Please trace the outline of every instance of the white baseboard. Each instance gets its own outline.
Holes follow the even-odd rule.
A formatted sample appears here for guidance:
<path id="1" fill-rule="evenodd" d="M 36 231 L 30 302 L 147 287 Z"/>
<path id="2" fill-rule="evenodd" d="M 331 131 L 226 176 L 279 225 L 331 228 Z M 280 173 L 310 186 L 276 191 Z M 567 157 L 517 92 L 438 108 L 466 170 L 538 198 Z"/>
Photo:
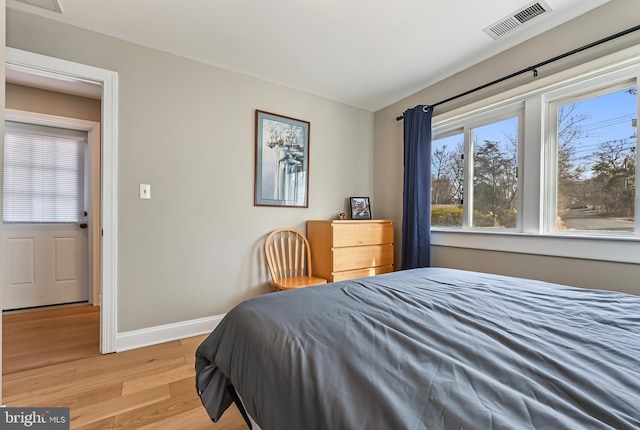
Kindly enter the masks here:
<path id="1" fill-rule="evenodd" d="M 209 333 L 217 326 L 224 316 L 224 314 L 210 317 L 207 317 L 165 325 L 130 331 L 116 334 L 116 352 L 120 352 L 152 345 L 195 336 Z"/>

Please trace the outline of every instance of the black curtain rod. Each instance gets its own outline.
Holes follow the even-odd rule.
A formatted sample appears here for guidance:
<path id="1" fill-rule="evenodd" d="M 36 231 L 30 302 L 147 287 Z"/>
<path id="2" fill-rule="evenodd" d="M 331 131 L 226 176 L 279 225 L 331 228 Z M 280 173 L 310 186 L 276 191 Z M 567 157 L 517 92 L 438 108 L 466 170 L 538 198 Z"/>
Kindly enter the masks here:
<path id="1" fill-rule="evenodd" d="M 427 106 L 432 109 L 439 105 L 452 101 L 509 79 L 528 72 L 533 72 L 533 78 L 537 77 L 538 73 L 537 68 L 551 63 L 599 45 L 626 35 L 633 32 L 640 30 L 640 24 L 631 28 L 596 41 L 541 62 L 528 67 L 472 89 L 467 91 L 430 105 Z M 404 119 L 403 115 L 396 117 L 397 122 Z"/>

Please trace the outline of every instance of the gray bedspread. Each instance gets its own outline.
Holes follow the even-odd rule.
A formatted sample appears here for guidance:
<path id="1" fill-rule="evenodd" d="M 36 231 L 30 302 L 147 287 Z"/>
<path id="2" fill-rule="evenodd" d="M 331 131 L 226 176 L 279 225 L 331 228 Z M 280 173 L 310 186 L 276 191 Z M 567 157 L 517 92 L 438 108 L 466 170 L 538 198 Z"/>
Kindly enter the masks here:
<path id="1" fill-rule="evenodd" d="M 586 290 L 530 280 L 432 267 L 266 295 L 245 301 L 231 310 L 196 352 L 196 381 L 206 407 L 216 419 L 229 404 L 229 399 L 214 395 L 216 406 L 204 400 L 210 373 L 216 373 L 210 388 L 219 393 L 228 382 L 237 389 L 249 413 L 264 430 L 457 429 L 640 429 L 640 296 L 597 290 Z"/>

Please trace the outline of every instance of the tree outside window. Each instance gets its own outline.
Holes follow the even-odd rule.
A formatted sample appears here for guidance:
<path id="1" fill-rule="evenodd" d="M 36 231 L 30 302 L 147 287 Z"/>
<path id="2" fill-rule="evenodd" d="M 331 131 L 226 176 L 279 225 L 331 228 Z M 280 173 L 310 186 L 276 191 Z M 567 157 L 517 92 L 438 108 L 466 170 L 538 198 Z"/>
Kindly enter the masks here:
<path id="1" fill-rule="evenodd" d="M 518 116 L 509 119 L 489 124 L 472 130 L 474 144 L 473 159 L 473 213 L 472 218 L 474 227 L 506 228 L 515 228 L 517 223 L 518 161 Z"/>
<path id="2" fill-rule="evenodd" d="M 463 219 L 463 194 L 464 162 L 463 158 L 464 136 L 461 132 L 452 136 L 432 141 L 432 199 L 431 222 L 432 226 L 449 227 L 462 227 Z"/>

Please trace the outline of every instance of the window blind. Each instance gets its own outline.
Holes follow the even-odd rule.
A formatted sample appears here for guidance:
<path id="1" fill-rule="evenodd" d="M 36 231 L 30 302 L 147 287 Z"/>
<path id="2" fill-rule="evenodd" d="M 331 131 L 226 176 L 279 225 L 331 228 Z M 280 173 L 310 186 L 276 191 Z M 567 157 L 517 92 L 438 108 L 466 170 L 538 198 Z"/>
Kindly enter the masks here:
<path id="1" fill-rule="evenodd" d="M 78 222 L 84 215 L 85 154 L 86 150 L 87 132 L 8 121 L 5 121 L 3 204 L 3 222 Z"/>

